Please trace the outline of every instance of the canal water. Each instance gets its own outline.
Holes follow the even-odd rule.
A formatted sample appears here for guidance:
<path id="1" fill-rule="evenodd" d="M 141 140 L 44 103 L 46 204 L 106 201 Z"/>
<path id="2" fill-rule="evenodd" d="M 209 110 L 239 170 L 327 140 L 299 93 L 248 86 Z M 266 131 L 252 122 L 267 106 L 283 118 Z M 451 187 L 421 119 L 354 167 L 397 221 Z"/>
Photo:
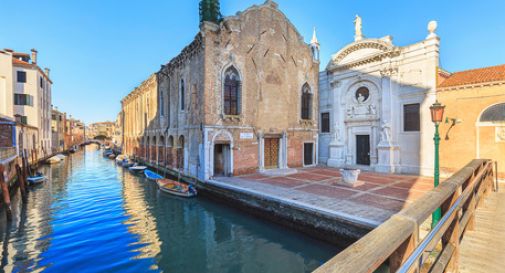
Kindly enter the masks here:
<path id="1" fill-rule="evenodd" d="M 156 184 L 116 166 L 113 160 L 103 158 L 97 147 L 89 146 L 84 150 L 69 157 L 63 162 L 50 166 L 44 166 L 41 170 L 50 178 L 50 182 L 30 189 L 27 202 L 22 205 L 19 192 L 12 198 L 13 222 L 6 222 L 3 210 L 0 216 L 1 272 L 192 272 L 196 273 L 211 272 L 248 272 L 252 273 L 269 272 L 275 273 L 310 272 L 329 259 L 338 252 L 338 248 L 263 220 L 255 218 L 222 204 L 201 198 L 187 199 L 170 196 L 158 190 Z"/>

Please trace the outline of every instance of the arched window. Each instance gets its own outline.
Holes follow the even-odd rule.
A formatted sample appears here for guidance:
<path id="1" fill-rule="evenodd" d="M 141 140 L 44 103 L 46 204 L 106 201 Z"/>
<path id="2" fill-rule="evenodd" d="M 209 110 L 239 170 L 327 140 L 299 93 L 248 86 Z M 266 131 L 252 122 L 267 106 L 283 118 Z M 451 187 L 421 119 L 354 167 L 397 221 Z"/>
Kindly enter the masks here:
<path id="1" fill-rule="evenodd" d="M 181 79 L 180 84 L 180 110 L 182 110 L 182 112 L 185 108 L 185 92 L 184 81 L 185 80 Z"/>
<path id="2" fill-rule="evenodd" d="M 182 134 L 179 138 L 178 143 L 178 148 L 182 149 L 183 147 L 184 149 L 184 137 Z"/>
<path id="3" fill-rule="evenodd" d="M 169 136 L 168 138 L 167 147 L 173 147 L 174 141 L 174 140 L 173 136 Z"/>
<path id="4" fill-rule="evenodd" d="M 307 83 L 305 83 L 302 88 L 301 107 L 302 107 L 301 112 L 301 118 L 305 120 L 308 120 L 312 118 L 312 110 L 311 112 L 312 106 L 312 95 L 310 87 Z"/>
<path id="5" fill-rule="evenodd" d="M 480 118 L 480 122 L 504 123 L 505 123 L 505 103 L 501 103 L 492 106 L 486 109 L 482 114 Z"/>
<path id="6" fill-rule="evenodd" d="M 163 89 L 159 89 L 159 106 L 158 104 L 160 116 L 164 116 L 164 102 L 165 104 L 164 95 L 164 91 Z"/>
<path id="7" fill-rule="evenodd" d="M 239 74 L 237 70 L 231 65 L 226 71 L 224 75 L 224 88 L 223 93 L 224 115 L 239 115 L 241 111 L 241 83 Z"/>

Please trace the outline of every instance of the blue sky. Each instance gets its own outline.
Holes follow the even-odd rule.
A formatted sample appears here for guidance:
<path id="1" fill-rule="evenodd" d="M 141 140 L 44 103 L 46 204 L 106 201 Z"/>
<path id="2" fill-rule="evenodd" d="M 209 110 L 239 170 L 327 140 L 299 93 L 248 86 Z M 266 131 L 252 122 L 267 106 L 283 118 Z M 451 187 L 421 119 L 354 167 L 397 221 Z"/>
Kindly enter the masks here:
<path id="1" fill-rule="evenodd" d="M 0 0 L 0 47 L 29 52 L 32 47 L 39 51 L 39 65 L 50 67 L 53 83 L 53 105 L 87 122 L 114 120 L 120 109 L 120 100 L 151 73 L 179 53 L 182 48 L 193 39 L 198 30 L 198 0 L 136 0 L 86 0 L 76 1 L 52 0 L 38 1 L 34 0 L 16 1 Z M 393 36 L 393 42 L 400 46 L 422 40 L 427 36 L 426 25 L 431 20 L 438 20 L 437 34 L 441 37 L 441 66 L 450 71 L 456 71 L 505 63 L 505 1 L 499 0 L 404 1 L 396 0 L 375 1 L 351 0 L 278 0 L 279 7 L 288 16 L 308 43 L 315 25 L 321 45 L 321 68 L 325 67 L 331 55 L 353 40 L 353 20 L 357 13 L 363 18 L 363 31 L 366 37 Z M 261 4 L 264 0 L 221 0 L 222 15 L 231 15 L 253 4 Z"/>

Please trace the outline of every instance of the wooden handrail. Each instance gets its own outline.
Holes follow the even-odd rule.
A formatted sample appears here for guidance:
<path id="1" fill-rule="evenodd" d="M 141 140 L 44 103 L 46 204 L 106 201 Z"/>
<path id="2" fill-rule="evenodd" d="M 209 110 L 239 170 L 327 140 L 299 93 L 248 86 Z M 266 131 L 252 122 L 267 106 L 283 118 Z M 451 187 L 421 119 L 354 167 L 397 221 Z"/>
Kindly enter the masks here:
<path id="1" fill-rule="evenodd" d="M 459 243 L 466 229 L 473 228 L 475 209 L 483 200 L 483 196 L 493 188 L 493 179 L 494 169 L 492 160 L 477 159 L 472 161 L 437 187 L 430 191 L 379 226 L 314 271 L 316 273 L 343 272 L 373 272 L 384 264 L 388 265 L 390 272 L 417 272 L 421 271 L 441 272 L 457 267 L 459 255 Z M 419 236 L 420 227 L 439 206 L 442 210 L 442 219 L 432 231 L 420 242 Z M 441 243 L 442 249 L 438 254 L 434 264 L 425 264 L 427 256 Z"/>

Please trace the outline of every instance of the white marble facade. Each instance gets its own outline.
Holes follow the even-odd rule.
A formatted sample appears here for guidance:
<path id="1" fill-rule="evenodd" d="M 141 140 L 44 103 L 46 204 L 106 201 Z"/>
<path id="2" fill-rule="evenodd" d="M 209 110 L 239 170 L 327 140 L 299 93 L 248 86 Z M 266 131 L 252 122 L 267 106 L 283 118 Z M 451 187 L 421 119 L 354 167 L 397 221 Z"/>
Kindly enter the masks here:
<path id="1" fill-rule="evenodd" d="M 357 17 L 355 24 L 355 41 L 343 48 L 333 55 L 325 71 L 320 73 L 320 114 L 329 113 L 330 119 L 330 132 L 321 132 L 319 139 L 319 161 L 333 167 L 357 167 L 374 171 L 396 173 L 408 173 L 431 175 L 433 168 L 433 137 L 434 129 L 430 115 L 429 106 L 436 101 L 436 73 L 439 62 L 439 39 L 435 33 L 436 23 L 430 22 L 426 39 L 414 44 L 400 47 L 393 44 L 391 35 L 376 39 L 364 37 L 361 31 L 361 18 Z M 412 109 L 419 108 L 419 125 L 409 129 L 404 128 L 412 124 L 404 125 L 405 109 Z M 408 119 L 412 121 L 412 114 Z"/>

